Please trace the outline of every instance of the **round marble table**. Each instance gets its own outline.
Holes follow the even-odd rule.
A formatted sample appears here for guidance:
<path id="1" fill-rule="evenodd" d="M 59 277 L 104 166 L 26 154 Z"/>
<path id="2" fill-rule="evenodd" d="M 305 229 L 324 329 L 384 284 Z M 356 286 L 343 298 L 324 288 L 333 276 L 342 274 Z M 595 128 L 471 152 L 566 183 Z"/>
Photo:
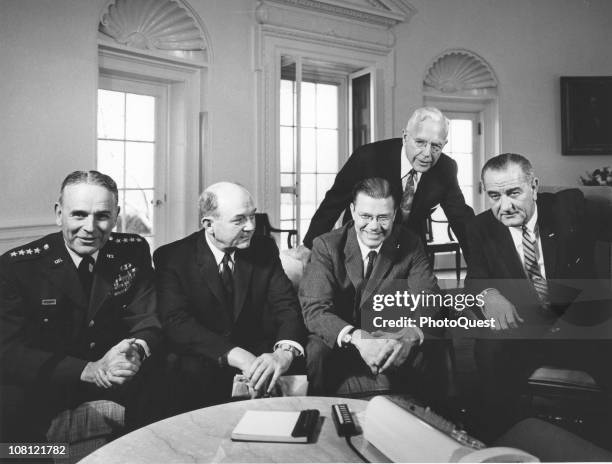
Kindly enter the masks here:
<path id="1" fill-rule="evenodd" d="M 343 438 L 338 436 L 331 415 L 331 405 L 337 403 L 347 403 L 354 417 L 366 409 L 367 401 L 342 398 L 318 397 L 282 397 L 234 402 L 196 410 L 157 422 L 128 434 L 106 445 L 79 462 L 84 464 L 137 463 L 197 463 L 220 462 L 356 462 L 361 461 L 348 446 Z M 322 426 L 315 434 L 315 442 L 306 444 L 247 442 L 232 442 L 230 436 L 232 431 L 246 410 L 277 410 L 296 411 L 304 409 L 319 409 L 322 418 Z M 360 435 L 352 438 L 352 442 L 361 453 L 372 462 L 389 462 L 377 449 L 370 445 Z"/>

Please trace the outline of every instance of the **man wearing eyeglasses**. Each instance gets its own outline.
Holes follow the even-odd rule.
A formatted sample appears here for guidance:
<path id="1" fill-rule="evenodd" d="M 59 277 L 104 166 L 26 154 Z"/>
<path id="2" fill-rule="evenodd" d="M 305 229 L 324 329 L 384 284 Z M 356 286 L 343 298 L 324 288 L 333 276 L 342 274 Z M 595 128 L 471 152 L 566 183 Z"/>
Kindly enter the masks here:
<path id="1" fill-rule="evenodd" d="M 340 228 L 322 235 L 314 240 L 313 252 L 300 286 L 299 296 L 306 325 L 311 334 L 306 347 L 310 394 L 356 393 L 384 389 L 397 389 L 432 393 L 443 390 L 445 382 L 440 369 L 431 368 L 435 349 L 439 352 L 440 344 L 432 345 L 428 339 L 424 344 L 424 334 L 419 327 L 406 327 L 399 331 L 387 328 L 368 332 L 365 328 L 370 326 L 366 319 L 372 316 L 372 295 L 391 293 L 394 286 L 415 294 L 435 292 L 438 286 L 422 244 L 415 234 L 394 223 L 396 209 L 390 183 L 383 178 L 369 178 L 361 181 L 354 187 L 350 209 L 353 220 Z"/>
<path id="2" fill-rule="evenodd" d="M 416 110 L 409 119 L 402 137 L 375 142 L 357 148 L 337 175 L 333 184 L 312 219 L 304 241 L 305 246 L 312 248 L 314 238 L 332 229 L 341 213 L 345 209 L 344 223 L 350 219 L 348 208 L 351 198 L 351 190 L 358 181 L 370 177 L 382 177 L 391 183 L 393 195 L 401 209 L 394 220 L 412 230 L 425 241 L 426 220 L 435 206 L 441 205 L 467 259 L 468 253 L 466 234 L 466 225 L 475 216 L 472 208 L 467 205 L 458 184 L 456 162 L 442 152 L 447 141 L 449 121 L 437 108 L 425 107 Z"/>

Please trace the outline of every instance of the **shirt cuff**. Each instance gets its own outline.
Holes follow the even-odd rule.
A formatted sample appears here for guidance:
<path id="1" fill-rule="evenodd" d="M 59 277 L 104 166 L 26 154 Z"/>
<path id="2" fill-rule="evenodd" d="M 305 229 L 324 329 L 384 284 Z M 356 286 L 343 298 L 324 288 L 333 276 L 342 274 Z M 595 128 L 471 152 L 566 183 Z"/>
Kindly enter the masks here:
<path id="1" fill-rule="evenodd" d="M 146 341 L 141 339 L 135 339 L 134 342 L 142 347 L 145 353 L 145 358 L 140 361 L 143 361 L 147 358 L 151 356 L 151 352 Z"/>
<path id="2" fill-rule="evenodd" d="M 300 343 L 290 340 L 281 340 L 277 342 L 276 342 L 274 346 L 273 351 L 274 351 L 280 346 L 278 345 L 286 344 L 291 346 L 295 348 L 299 352 L 302 357 L 304 356 L 304 349 Z"/>
<path id="3" fill-rule="evenodd" d="M 340 331 L 337 337 L 337 345 L 340 347 L 342 347 L 342 340 L 344 336 L 345 335 L 355 327 L 351 325 L 347 325 Z"/>

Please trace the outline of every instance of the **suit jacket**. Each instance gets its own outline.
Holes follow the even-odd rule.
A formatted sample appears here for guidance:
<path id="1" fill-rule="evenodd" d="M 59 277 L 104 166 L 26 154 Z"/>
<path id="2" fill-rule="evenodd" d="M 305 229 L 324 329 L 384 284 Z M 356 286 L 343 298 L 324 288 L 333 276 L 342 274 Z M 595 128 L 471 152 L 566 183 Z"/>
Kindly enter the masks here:
<path id="1" fill-rule="evenodd" d="M 361 180 L 371 177 L 382 177 L 390 182 L 397 204 L 399 204 L 403 192 L 401 178 L 401 163 L 402 139 L 396 138 L 376 142 L 359 147 L 351 156 L 336 176 L 334 183 L 313 217 L 308 231 L 304 239 L 304 244 L 311 249 L 314 238 L 332 229 L 341 212 L 345 210 L 345 224 L 351 217 L 348 208 L 351 201 L 351 195 L 354 185 Z M 466 225 L 475 216 L 472 208 L 466 205 L 457 180 L 457 163 L 445 154 L 441 154 L 436 164 L 422 175 L 416 190 L 410 215 L 405 226 L 412 230 L 425 242 L 425 222 L 434 206 L 441 205 L 460 244 L 465 256 L 469 253 L 466 235 Z M 396 217 L 397 222 L 402 221 L 399 213 Z"/>
<path id="2" fill-rule="evenodd" d="M 156 303 L 151 259 L 147 242 L 141 236 L 130 234 L 113 234 L 99 252 L 95 267 L 91 296 L 88 302 L 73 262 L 67 250 L 61 233 L 55 233 L 9 251 L 0 258 L 0 355 L 4 383 L 43 387 L 49 383 L 62 385 L 79 381 L 81 372 L 89 361 L 97 361 L 113 346 L 125 338 L 139 338 L 145 340 L 152 351 L 158 341 L 161 329 L 155 313 Z"/>
<path id="3" fill-rule="evenodd" d="M 416 235 L 400 226 L 394 226 L 392 233 L 384 242 L 376 259 L 372 273 L 366 284 L 363 286 L 363 263 L 353 221 L 340 228 L 327 233 L 315 239 L 311 257 L 300 285 L 299 295 L 306 326 L 310 332 L 320 336 L 329 347 L 335 346 L 339 332 L 348 324 L 360 327 L 357 317 L 358 309 L 375 293 L 383 293 L 400 280 L 406 283 L 401 287 L 414 293 L 437 291 L 438 287 L 428 259 L 425 254 L 422 243 Z"/>
<path id="4" fill-rule="evenodd" d="M 285 339 L 303 344 L 305 334 L 296 295 L 291 283 L 282 269 L 277 246 L 272 239 L 262 236 L 253 236 L 249 248 L 236 250 L 233 275 L 235 292 L 233 304 L 229 304 L 226 300 L 216 261 L 205 239 L 205 231 L 201 230 L 185 238 L 162 247 L 155 251 L 154 255 L 160 312 L 164 329 L 175 351 L 180 354 L 203 357 L 215 363 L 232 348 L 239 346 L 257 355 L 272 349 L 275 342 Z"/>
<path id="5" fill-rule="evenodd" d="M 537 198 L 539 234 L 541 239 L 545 270 L 553 304 L 566 305 L 576 294 L 572 292 L 567 293 L 568 287 L 555 285 L 554 281 L 562 279 L 593 279 L 594 267 L 593 263 L 594 241 L 584 214 L 585 207 L 583 194 L 577 189 L 569 189 L 554 194 L 546 193 L 539 193 Z M 478 215 L 468 228 L 471 253 L 466 279 L 466 285 L 472 292 L 478 292 L 488 287 L 496 288 L 515 305 L 522 317 L 531 320 L 538 320 L 538 313 L 532 310 L 539 305 L 535 290 L 529 281 L 513 242 L 509 229 L 496 219 L 489 210 Z"/>

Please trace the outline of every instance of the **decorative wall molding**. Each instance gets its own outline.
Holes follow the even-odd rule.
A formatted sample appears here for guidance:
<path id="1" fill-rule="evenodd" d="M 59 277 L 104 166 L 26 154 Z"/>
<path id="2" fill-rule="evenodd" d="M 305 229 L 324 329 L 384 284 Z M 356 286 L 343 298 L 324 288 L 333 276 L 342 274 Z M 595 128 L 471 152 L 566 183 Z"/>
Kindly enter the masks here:
<path id="1" fill-rule="evenodd" d="M 265 2 L 270 4 L 274 3 L 282 5 L 305 9 L 311 12 L 315 12 L 335 16 L 353 21 L 375 24 L 387 27 L 391 27 L 397 24 L 408 21 L 416 12 L 416 9 L 408 2 L 404 0 L 268 0 Z"/>
<path id="2" fill-rule="evenodd" d="M 183 0 L 112 0 L 106 5 L 100 18 L 98 30 L 101 42 L 108 41 L 133 49 L 157 51 L 169 55 L 182 57 L 187 59 L 209 61 L 210 55 L 208 36 L 201 20 L 193 10 Z"/>
<path id="3" fill-rule="evenodd" d="M 473 52 L 462 49 L 452 49 L 444 52 L 436 57 L 426 69 L 423 85 L 426 92 L 440 92 L 446 94 L 484 92 L 494 92 L 498 85 L 498 81 L 490 65 L 482 58 Z"/>
<path id="4" fill-rule="evenodd" d="M 329 40 L 336 44 L 350 48 L 357 49 L 365 47 L 372 51 L 387 54 L 396 42 L 392 27 L 400 23 L 409 21 L 416 11 L 409 3 L 403 0 L 260 0 L 255 10 L 255 18 L 268 34 L 290 38 L 298 38 L 314 43 L 324 43 Z"/>

